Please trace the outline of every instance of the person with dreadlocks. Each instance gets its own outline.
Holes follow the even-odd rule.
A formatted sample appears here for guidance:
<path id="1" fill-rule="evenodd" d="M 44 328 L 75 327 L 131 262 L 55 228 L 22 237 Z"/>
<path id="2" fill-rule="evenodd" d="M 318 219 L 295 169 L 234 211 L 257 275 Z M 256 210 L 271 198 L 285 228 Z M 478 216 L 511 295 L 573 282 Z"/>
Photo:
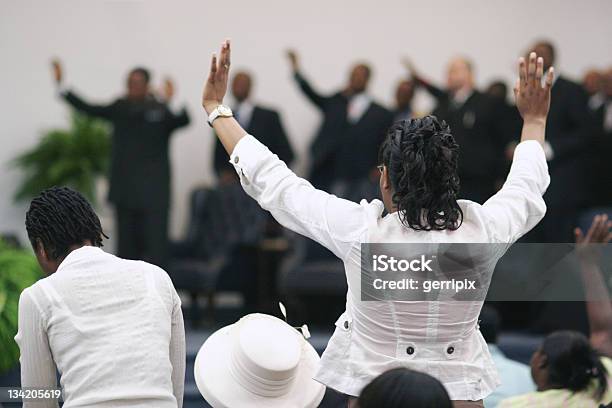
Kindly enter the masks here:
<path id="1" fill-rule="evenodd" d="M 47 276 L 22 292 L 19 303 L 17 342 L 21 350 L 21 387 L 49 388 L 57 386 L 56 370 L 59 372 L 65 407 L 158 407 L 176 408 L 182 406 L 185 369 L 185 341 L 181 302 L 167 273 L 156 266 L 140 261 L 120 259 L 102 250 L 104 234 L 98 216 L 84 197 L 72 189 L 55 187 L 44 191 L 32 201 L 26 216 L 26 231 L 40 265 Z M 58 407 L 57 401 L 42 401 L 24 402 L 23 407 Z"/>
<path id="2" fill-rule="evenodd" d="M 362 389 L 378 375 L 392 368 L 403 366 L 430 374 L 443 383 L 456 407 L 483 407 L 482 400 L 495 389 L 500 380 L 476 321 L 484 299 L 469 301 L 401 301 L 393 300 L 365 301 L 361 298 L 362 284 L 361 243 L 499 243 L 504 249 L 536 225 L 545 214 L 546 206 L 542 197 L 550 180 L 543 147 L 553 74 L 549 69 L 544 81 L 543 60 L 534 53 L 519 62 L 520 77 L 515 86 L 516 104 L 524 121 L 520 143 L 515 150 L 512 166 L 504 186 L 483 204 L 457 199 L 459 188 L 457 169 L 459 149 L 448 126 L 432 116 L 394 123 L 382 147 L 380 185 L 382 201 L 352 203 L 316 189 L 307 181 L 297 176 L 280 160 L 253 136 L 248 135 L 232 117 L 231 110 L 222 104 L 226 92 L 230 61 L 230 43 L 224 41 L 219 58 L 213 55 L 208 78 L 204 86 L 202 103 L 211 124 L 225 148 L 246 192 L 274 216 L 280 224 L 323 245 L 343 261 L 348 284 L 346 310 L 337 321 L 335 331 L 322 357 L 315 379 L 348 396 L 349 404 L 353 406 Z"/>

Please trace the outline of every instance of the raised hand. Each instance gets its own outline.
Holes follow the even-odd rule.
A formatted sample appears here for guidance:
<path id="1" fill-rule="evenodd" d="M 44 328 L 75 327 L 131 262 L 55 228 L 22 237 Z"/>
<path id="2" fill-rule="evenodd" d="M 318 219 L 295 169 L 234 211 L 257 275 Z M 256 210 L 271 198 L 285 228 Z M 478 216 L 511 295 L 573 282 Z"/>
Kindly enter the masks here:
<path id="1" fill-rule="evenodd" d="M 51 63 L 53 72 L 53 76 L 56 83 L 59 84 L 62 82 L 63 76 L 63 71 L 61 63 L 59 59 L 55 58 L 54 58 Z"/>
<path id="2" fill-rule="evenodd" d="M 290 62 L 292 70 L 296 73 L 299 69 L 299 63 L 298 56 L 295 50 L 291 49 L 290 49 L 286 51 L 286 54 Z"/>
<path id="3" fill-rule="evenodd" d="M 165 101 L 169 101 L 173 98 L 175 91 L 174 83 L 173 82 L 171 78 L 167 77 L 166 76 L 163 83 L 162 94 Z"/>
<path id="4" fill-rule="evenodd" d="M 222 44 L 218 59 L 216 54 L 213 54 L 208 78 L 205 84 L 203 92 L 202 103 L 205 110 L 210 114 L 216 107 L 222 103 L 227 90 L 230 64 L 230 57 L 231 53 L 229 40 L 225 40 Z"/>
<path id="5" fill-rule="evenodd" d="M 516 105 L 525 123 L 526 122 L 538 122 L 545 123 L 550 105 L 550 94 L 554 76 L 554 71 L 552 67 L 548 70 L 543 85 L 541 80 L 544 75 L 543 68 L 543 59 L 537 56 L 535 52 L 531 52 L 527 62 L 521 57 L 519 61 L 519 77 L 516 82 L 514 90 Z"/>
<path id="6" fill-rule="evenodd" d="M 407 57 L 403 57 L 401 61 L 402 64 L 406 69 L 410 75 L 412 79 L 417 80 L 417 82 L 420 78 L 420 75 L 419 75 L 417 70 L 411 60 Z"/>
<path id="7" fill-rule="evenodd" d="M 601 245 L 592 245 L 595 244 L 608 244 L 612 239 L 612 233 L 610 230 L 612 227 L 612 221 L 609 220 L 607 214 L 601 214 L 595 216 L 589 229 L 585 236 L 583 232 L 579 227 L 574 230 L 576 245 L 576 250 L 578 255 L 583 261 L 588 260 L 595 260 L 600 255 Z"/>

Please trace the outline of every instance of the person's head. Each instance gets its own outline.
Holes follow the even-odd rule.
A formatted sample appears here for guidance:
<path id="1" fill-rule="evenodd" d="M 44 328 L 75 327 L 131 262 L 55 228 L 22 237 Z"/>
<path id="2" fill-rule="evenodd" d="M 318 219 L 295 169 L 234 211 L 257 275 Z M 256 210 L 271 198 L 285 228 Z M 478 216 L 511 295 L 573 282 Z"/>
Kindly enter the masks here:
<path id="1" fill-rule="evenodd" d="M 232 93 L 233 96 L 238 103 L 245 101 L 249 96 L 251 91 L 252 85 L 252 78 L 247 72 L 241 71 L 234 75 L 231 87 Z"/>
<path id="2" fill-rule="evenodd" d="M 143 67 L 136 67 L 129 72 L 127 82 L 127 95 L 128 99 L 136 100 L 140 100 L 145 98 L 149 93 L 150 71 Z"/>
<path id="3" fill-rule="evenodd" d="M 371 75 L 371 70 L 370 66 L 364 63 L 359 63 L 352 67 L 349 77 L 348 90 L 349 93 L 354 94 L 364 92 L 367 88 Z"/>
<path id="4" fill-rule="evenodd" d="M 602 91 L 604 82 L 604 74 L 597 70 L 593 69 L 587 71 L 583 79 L 583 86 L 586 91 L 589 95 L 593 95 L 601 91 Z"/>
<path id="5" fill-rule="evenodd" d="M 552 43 L 546 40 L 542 40 L 535 43 L 531 48 L 527 54 L 529 55 L 530 52 L 535 52 L 538 57 L 543 57 L 543 64 L 544 72 L 546 72 L 550 67 L 554 65 L 555 61 L 555 49 Z"/>
<path id="6" fill-rule="evenodd" d="M 502 81 L 497 80 L 491 83 L 486 90 L 486 94 L 493 98 L 501 100 L 506 100 L 508 92 L 507 85 Z"/>
<path id="7" fill-rule="evenodd" d="M 538 350 L 533 354 L 530 364 L 533 379 L 539 391 L 551 389 L 566 389 L 576 392 L 584 391 L 594 380 L 597 384 L 594 397 L 599 400 L 607 390 L 607 372 L 600 359 L 599 355 L 591 346 L 588 339 L 583 334 L 573 331 L 557 331 L 547 336 Z"/>
<path id="8" fill-rule="evenodd" d="M 497 310 L 492 306 L 485 304 L 482 309 L 480 314 L 479 321 L 480 331 L 484 338 L 487 343 L 492 344 L 496 344 L 500 327 L 501 319 L 499 314 Z"/>
<path id="9" fill-rule="evenodd" d="M 409 80 L 403 80 L 398 83 L 396 90 L 396 102 L 398 110 L 404 110 L 410 106 L 414 95 L 414 85 L 413 81 Z"/>
<path id="10" fill-rule="evenodd" d="M 44 191 L 37 197 L 33 199 L 28 210 L 25 223 L 28 236 L 38 261 L 45 273 L 50 274 L 55 272 L 65 257 L 72 251 L 86 245 L 101 247 L 104 234 L 98 217 L 89 203 L 80 193 L 65 187 L 54 187 Z"/>
<path id="11" fill-rule="evenodd" d="M 457 202 L 460 184 L 457 171 L 459 147 L 451 133 L 448 125 L 444 121 L 440 121 L 434 116 L 430 115 L 422 118 L 398 121 L 391 126 L 379 152 L 381 166 L 380 187 L 383 200 L 388 212 L 398 211 L 400 219 L 405 226 L 417 230 L 435 230 L 458 229 L 463 219 L 463 213 Z"/>
<path id="12" fill-rule="evenodd" d="M 454 93 L 460 90 L 464 89 L 468 90 L 474 87 L 473 65 L 466 57 L 456 57 L 449 62 L 447 70 L 447 87 L 450 92 Z"/>
<path id="13" fill-rule="evenodd" d="M 380 407 L 393 408 L 402 408 L 408 406 L 416 408 L 452 408 L 452 403 L 446 390 L 440 382 L 430 375 L 405 368 L 397 368 L 385 372 L 374 379 L 363 389 L 357 401 L 357 407 L 362 408 L 376 408 Z"/>

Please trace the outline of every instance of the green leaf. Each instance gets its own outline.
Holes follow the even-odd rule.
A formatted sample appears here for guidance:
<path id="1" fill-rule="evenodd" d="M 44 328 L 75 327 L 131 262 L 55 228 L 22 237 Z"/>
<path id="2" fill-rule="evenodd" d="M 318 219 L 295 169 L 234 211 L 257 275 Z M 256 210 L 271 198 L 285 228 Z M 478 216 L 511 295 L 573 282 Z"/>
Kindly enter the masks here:
<path id="1" fill-rule="evenodd" d="M 10 164 L 23 172 L 23 180 L 16 190 L 15 195 L 15 200 L 28 200 L 38 195 L 42 190 L 55 186 L 68 186 L 75 189 L 83 194 L 95 205 L 95 182 L 98 177 L 103 177 L 107 175 L 111 145 L 110 130 L 108 123 L 79 114 L 73 112 L 69 129 L 57 129 L 46 132 L 41 138 L 38 145 L 16 157 Z"/>

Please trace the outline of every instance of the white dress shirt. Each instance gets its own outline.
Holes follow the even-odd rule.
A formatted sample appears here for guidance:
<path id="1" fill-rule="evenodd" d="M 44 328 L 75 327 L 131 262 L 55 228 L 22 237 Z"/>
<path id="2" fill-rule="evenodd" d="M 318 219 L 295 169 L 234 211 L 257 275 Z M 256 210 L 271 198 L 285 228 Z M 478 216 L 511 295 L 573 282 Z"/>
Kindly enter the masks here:
<path id="1" fill-rule="evenodd" d="M 486 344 L 476 324 L 483 301 L 361 301 L 360 290 L 361 259 L 360 244 L 380 242 L 403 243 L 512 243 L 536 225 L 544 216 L 546 209 L 542 196 L 550 181 L 543 149 L 537 141 L 526 141 L 517 146 L 508 179 L 501 190 L 482 205 L 466 200 L 458 201 L 464 215 L 463 224 L 455 231 L 417 231 L 403 226 L 396 212 L 382 217 L 383 203 L 378 200 L 357 204 L 316 189 L 307 181 L 297 176 L 280 160 L 252 136 L 248 135 L 240 140 L 229 159 L 240 176 L 244 190 L 274 216 L 280 224 L 323 245 L 343 261 L 348 284 L 346 310 L 336 322 L 336 329 L 323 355 L 315 379 L 342 393 L 355 396 L 375 377 L 390 368 L 404 366 L 431 374 L 443 383 L 453 400 L 479 400 L 490 394 L 500 382 Z"/>
<path id="2" fill-rule="evenodd" d="M 21 379 L 22 387 L 57 387 L 56 368 L 60 373 L 66 408 L 79 407 L 143 407 L 176 408 L 182 406 L 185 369 L 185 339 L 180 300 L 168 275 L 158 267 L 144 262 L 123 260 L 94 247 L 86 246 L 71 252 L 64 260 L 56 272 L 23 291 L 19 303 L 19 330 L 15 339 L 20 347 Z M 24 402 L 23 407 L 58 407 L 57 402 Z"/>

